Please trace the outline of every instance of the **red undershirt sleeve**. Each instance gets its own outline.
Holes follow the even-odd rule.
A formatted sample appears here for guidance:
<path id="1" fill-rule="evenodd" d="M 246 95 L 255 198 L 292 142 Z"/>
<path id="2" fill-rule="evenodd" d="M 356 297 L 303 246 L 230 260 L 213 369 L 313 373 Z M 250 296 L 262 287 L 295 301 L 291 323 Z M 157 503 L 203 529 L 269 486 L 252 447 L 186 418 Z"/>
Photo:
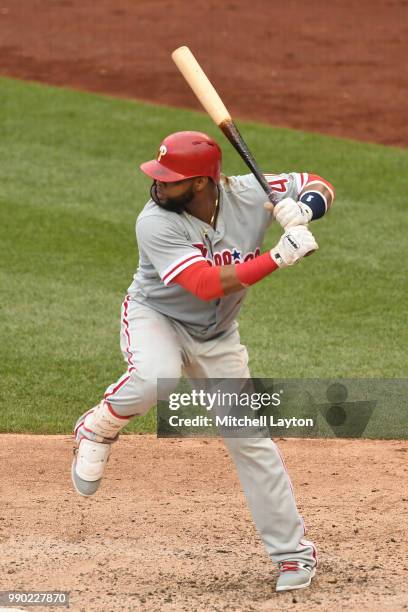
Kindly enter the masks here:
<path id="1" fill-rule="evenodd" d="M 221 266 L 212 267 L 208 262 L 200 261 L 189 266 L 173 278 L 173 282 L 178 284 L 191 293 L 195 295 L 200 299 L 208 301 L 224 296 L 221 280 Z M 240 264 L 235 264 L 235 269 L 237 277 L 244 288 L 257 282 L 278 268 L 278 267 L 268 252 L 256 258 Z"/>
<path id="2" fill-rule="evenodd" d="M 209 301 L 223 296 L 224 294 L 221 283 L 220 271 L 220 267 L 213 267 L 206 261 L 200 261 L 189 266 L 174 278 L 173 282 L 178 284 L 191 293 L 203 300 Z"/>

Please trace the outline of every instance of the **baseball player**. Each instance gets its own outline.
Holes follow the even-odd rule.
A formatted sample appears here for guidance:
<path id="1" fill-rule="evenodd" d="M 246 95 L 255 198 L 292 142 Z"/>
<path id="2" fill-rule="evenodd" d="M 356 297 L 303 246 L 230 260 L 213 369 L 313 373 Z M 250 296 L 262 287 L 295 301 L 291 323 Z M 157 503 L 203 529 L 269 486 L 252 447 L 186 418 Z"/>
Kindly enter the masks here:
<path id="1" fill-rule="evenodd" d="M 101 402 L 81 416 L 75 425 L 76 452 L 72 466 L 72 478 L 75 489 L 83 496 L 92 496 L 99 487 L 113 443 L 131 418 L 144 414 L 157 403 L 157 379 L 178 379 L 184 373 L 190 380 L 216 378 L 250 378 L 247 350 L 241 343 L 236 319 L 248 287 L 268 276 L 293 265 L 318 246 L 307 224 L 323 216 L 334 200 L 333 187 L 325 179 L 306 173 L 272 174 L 264 175 L 276 195 L 277 205 L 264 204 L 266 196 L 253 175 L 226 177 L 221 174 L 221 151 L 217 143 L 206 134 L 191 131 L 171 134 L 161 143 L 156 159 L 141 164 L 141 170 L 153 180 L 149 200 L 136 221 L 136 233 L 140 256 L 138 268 L 124 301 L 121 314 L 121 348 L 128 368 L 120 379 L 108 387 Z M 308 587 L 316 571 L 317 557 L 314 544 L 305 539 L 304 523 L 297 509 L 290 480 L 277 447 L 269 437 L 227 438 L 225 442 L 233 459 L 256 526 L 270 557 L 280 568 L 276 591 Z M 275 218 L 285 230 L 276 246 L 268 252 L 260 253 L 265 231 Z"/>

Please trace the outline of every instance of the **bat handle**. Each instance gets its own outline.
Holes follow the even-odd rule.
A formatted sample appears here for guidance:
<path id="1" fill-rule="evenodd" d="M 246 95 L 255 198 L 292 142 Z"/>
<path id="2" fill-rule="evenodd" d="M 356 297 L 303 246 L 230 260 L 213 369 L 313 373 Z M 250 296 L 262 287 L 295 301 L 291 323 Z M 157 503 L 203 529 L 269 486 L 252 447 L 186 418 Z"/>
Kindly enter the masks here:
<path id="1" fill-rule="evenodd" d="M 243 159 L 254 175 L 260 185 L 266 194 L 270 202 L 274 205 L 277 203 L 272 190 L 269 185 L 264 176 L 261 172 L 253 156 L 241 135 L 238 128 L 232 120 L 229 118 L 219 124 L 219 127 L 227 138 Z"/>
<path id="2" fill-rule="evenodd" d="M 275 206 L 277 203 L 276 198 L 272 190 L 269 186 L 268 183 L 266 183 L 268 188 L 267 190 L 264 188 L 269 201 L 270 201 L 273 206 Z"/>

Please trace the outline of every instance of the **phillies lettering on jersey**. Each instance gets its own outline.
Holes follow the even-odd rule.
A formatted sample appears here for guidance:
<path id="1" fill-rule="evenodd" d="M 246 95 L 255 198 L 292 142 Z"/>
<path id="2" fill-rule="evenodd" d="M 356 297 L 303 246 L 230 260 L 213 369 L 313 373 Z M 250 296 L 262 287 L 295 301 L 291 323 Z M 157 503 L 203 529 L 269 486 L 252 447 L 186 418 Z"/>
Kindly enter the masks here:
<path id="1" fill-rule="evenodd" d="M 136 231 L 139 248 L 139 266 L 128 292 L 132 300 L 145 304 L 182 324 L 192 336 L 207 339 L 227 329 L 236 318 L 246 293 L 246 289 L 209 302 L 201 300 L 178 285 L 172 280 L 186 268 L 199 261 L 207 261 L 212 265 L 220 266 L 247 261 L 260 254 L 265 233 L 273 220 L 272 214 L 263 207 L 267 198 L 253 174 L 233 177 L 222 177 L 219 187 L 219 212 L 215 229 L 203 221 L 185 212 L 179 214 L 164 210 L 150 199 L 137 219 Z M 278 201 L 286 197 L 299 198 L 300 193 L 309 180 L 309 175 L 305 173 L 266 174 L 265 178 L 277 196 Z"/>
<path id="2" fill-rule="evenodd" d="M 211 257 L 207 247 L 202 243 L 194 243 L 193 246 L 199 249 L 206 260 L 209 264 L 218 266 L 223 265 L 228 265 L 232 263 L 239 263 L 248 261 L 261 254 L 260 248 L 258 248 L 253 252 L 242 254 L 237 248 L 225 249 L 220 253 L 215 251 Z"/>

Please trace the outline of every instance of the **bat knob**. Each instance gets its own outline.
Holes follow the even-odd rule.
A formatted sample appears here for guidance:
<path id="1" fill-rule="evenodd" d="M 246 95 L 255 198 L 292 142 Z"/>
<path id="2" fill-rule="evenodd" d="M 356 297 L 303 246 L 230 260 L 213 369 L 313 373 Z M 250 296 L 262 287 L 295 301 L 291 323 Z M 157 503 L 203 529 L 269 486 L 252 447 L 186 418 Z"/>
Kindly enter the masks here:
<path id="1" fill-rule="evenodd" d="M 264 203 L 264 208 L 269 211 L 272 212 L 273 212 L 275 204 L 268 200 L 268 201 Z"/>
<path id="2" fill-rule="evenodd" d="M 313 249 L 311 250 L 307 253 L 306 253 L 304 257 L 307 257 L 311 255 L 316 252 L 316 249 Z"/>

